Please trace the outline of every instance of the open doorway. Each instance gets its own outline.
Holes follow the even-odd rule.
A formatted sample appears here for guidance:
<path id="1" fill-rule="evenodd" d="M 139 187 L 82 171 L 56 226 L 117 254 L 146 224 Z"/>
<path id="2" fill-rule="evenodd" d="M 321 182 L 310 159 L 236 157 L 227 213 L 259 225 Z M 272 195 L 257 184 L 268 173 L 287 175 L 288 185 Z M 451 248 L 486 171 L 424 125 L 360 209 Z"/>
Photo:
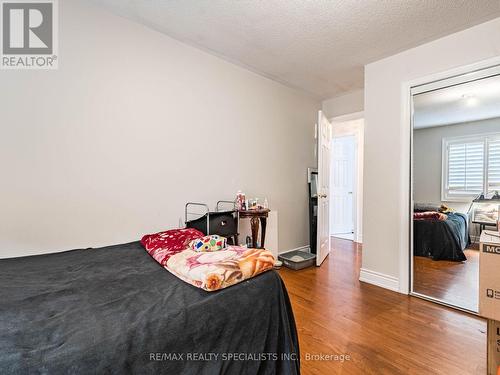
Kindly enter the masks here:
<path id="1" fill-rule="evenodd" d="M 361 113 L 332 119 L 332 135 L 330 185 L 330 232 L 331 236 L 362 243 L 362 208 L 363 164 L 363 131 L 364 123 Z"/>
<path id="2" fill-rule="evenodd" d="M 331 189 L 330 232 L 331 236 L 339 237 L 345 239 L 354 240 L 354 220 L 355 216 L 354 205 L 355 173 L 355 166 L 356 140 L 354 135 L 345 135 L 332 138 L 331 176 L 330 191 Z"/>

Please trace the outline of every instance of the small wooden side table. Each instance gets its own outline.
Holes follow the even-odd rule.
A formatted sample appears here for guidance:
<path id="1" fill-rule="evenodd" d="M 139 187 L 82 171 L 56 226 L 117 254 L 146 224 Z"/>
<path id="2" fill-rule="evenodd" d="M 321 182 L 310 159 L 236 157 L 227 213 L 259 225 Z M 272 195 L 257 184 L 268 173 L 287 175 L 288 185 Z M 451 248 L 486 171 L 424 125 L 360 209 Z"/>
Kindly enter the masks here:
<path id="1" fill-rule="evenodd" d="M 259 221 L 261 228 L 261 235 L 260 248 L 264 248 L 265 244 L 266 227 L 267 223 L 268 213 L 271 211 L 268 209 L 256 209 L 252 210 L 239 210 L 239 218 L 250 218 L 251 225 L 252 239 L 252 244 L 255 249 L 258 237 L 259 227 Z"/>

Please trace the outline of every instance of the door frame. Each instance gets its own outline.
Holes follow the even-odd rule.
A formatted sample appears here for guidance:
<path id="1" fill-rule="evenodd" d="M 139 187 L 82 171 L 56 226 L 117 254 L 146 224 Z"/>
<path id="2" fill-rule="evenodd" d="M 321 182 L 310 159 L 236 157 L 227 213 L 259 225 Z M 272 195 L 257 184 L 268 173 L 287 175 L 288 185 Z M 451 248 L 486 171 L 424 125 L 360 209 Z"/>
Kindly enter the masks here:
<path id="1" fill-rule="evenodd" d="M 401 245 L 399 257 L 399 292 L 408 295 L 412 295 L 413 245 L 413 181 L 413 113 L 412 88 L 434 83 L 438 86 L 440 81 L 456 78 L 459 81 L 461 76 L 500 65 L 500 56 L 491 58 L 456 68 L 407 81 L 401 84 L 401 103 L 402 107 L 401 116 L 402 130 L 401 135 L 402 155 L 402 166 L 401 181 L 402 191 L 400 205 L 401 209 L 400 214 L 401 229 L 400 240 Z M 440 304 L 450 306 L 445 303 L 431 298 L 425 298 Z"/>
<path id="2" fill-rule="evenodd" d="M 355 138 L 355 158 L 354 162 L 355 166 L 353 196 L 353 204 L 354 236 L 354 242 L 362 243 L 362 208 L 363 180 L 364 128 L 364 111 L 354 113 L 335 117 L 330 119 L 332 125 L 333 135 L 332 139 L 336 136 L 346 136 L 353 135 Z M 344 129 L 347 125 L 348 129 Z"/>

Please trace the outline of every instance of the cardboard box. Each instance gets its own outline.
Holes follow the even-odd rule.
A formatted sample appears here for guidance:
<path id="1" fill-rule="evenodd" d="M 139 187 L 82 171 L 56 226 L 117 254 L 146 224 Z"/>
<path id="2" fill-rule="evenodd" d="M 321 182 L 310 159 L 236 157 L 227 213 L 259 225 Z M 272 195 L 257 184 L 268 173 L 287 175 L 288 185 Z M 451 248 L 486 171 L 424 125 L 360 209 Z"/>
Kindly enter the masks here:
<path id="1" fill-rule="evenodd" d="M 500 322 L 492 320 L 488 320 L 488 370 L 487 375 L 500 375 Z"/>
<path id="2" fill-rule="evenodd" d="M 496 321 L 500 321 L 500 237 L 487 234 L 488 231 L 483 231 L 480 240 L 479 279 L 479 315 Z"/>

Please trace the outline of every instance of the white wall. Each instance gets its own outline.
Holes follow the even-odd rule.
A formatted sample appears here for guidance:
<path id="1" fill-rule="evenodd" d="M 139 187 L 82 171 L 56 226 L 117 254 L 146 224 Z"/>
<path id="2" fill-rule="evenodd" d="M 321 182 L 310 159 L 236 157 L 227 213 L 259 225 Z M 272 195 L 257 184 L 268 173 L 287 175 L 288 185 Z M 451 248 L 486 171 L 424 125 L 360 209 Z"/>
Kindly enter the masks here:
<path id="1" fill-rule="evenodd" d="M 315 166 L 313 146 L 313 131 L 320 103 L 303 94 L 181 43 L 161 34 L 80 1 L 60 0 L 60 58 L 58 71 L 0 71 L 0 98 L 2 119 L 0 125 L 0 168 L 2 175 L 0 186 L 0 258 L 56 251 L 79 247 L 100 246 L 136 240 L 143 234 L 179 226 L 185 202 L 198 201 L 214 204 L 217 199 L 232 199 L 239 188 L 251 196 L 267 197 L 272 208 L 279 211 L 279 241 L 281 249 L 289 249 L 308 244 L 307 167 Z"/>
<path id="2" fill-rule="evenodd" d="M 407 266 L 404 254 L 408 257 L 409 229 L 408 217 L 409 197 L 409 149 L 410 135 L 409 124 L 403 119 L 406 103 L 403 99 L 403 88 L 406 82 L 500 55 L 500 18 L 477 26 L 373 63 L 365 66 L 365 151 L 364 188 L 363 254 L 362 279 L 404 292 L 408 284 Z"/>
<path id="3" fill-rule="evenodd" d="M 413 134 L 414 182 L 414 198 L 415 202 L 426 203 L 441 203 L 442 159 L 442 138 L 474 135 L 495 132 L 500 132 L 500 118 L 491 119 L 457 124 L 419 129 L 415 129 Z M 467 212 L 471 203 L 453 202 L 442 202 L 460 212 Z"/>
<path id="4" fill-rule="evenodd" d="M 353 113 L 363 111 L 364 107 L 364 91 L 365 90 L 361 89 L 339 96 L 328 99 L 322 102 L 322 110 L 325 114 L 327 118 L 330 118 Z"/>

